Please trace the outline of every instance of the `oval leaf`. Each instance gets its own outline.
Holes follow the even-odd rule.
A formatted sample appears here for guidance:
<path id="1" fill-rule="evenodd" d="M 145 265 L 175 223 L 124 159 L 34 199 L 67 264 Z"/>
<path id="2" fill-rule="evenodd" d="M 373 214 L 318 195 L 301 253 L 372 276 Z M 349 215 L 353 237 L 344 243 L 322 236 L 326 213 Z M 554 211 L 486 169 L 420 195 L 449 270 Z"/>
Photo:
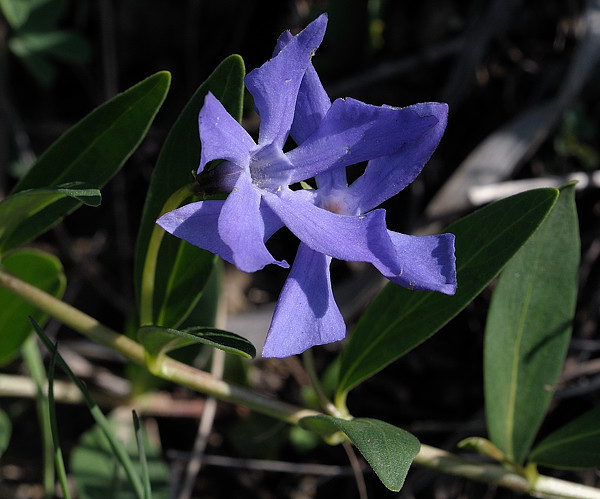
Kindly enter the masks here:
<path id="1" fill-rule="evenodd" d="M 159 72 L 118 95 L 93 111 L 59 138 L 39 159 L 13 189 L 13 193 L 36 188 L 54 187 L 71 182 L 82 182 L 96 188 L 102 188 L 121 167 L 137 147 L 145 135 L 165 97 L 170 83 L 170 75 L 166 72 Z M 76 199 L 66 198 L 56 201 L 35 215 L 30 223 L 21 225 L 4 244 L 4 248 L 13 248 L 29 241 L 52 226 L 62 217 L 77 208 L 81 202 Z"/>
<path id="2" fill-rule="evenodd" d="M 1 261 L 1 265 L 12 274 L 58 298 L 62 297 L 66 285 L 66 281 L 60 261 L 54 256 L 38 250 L 28 249 L 23 249 L 6 254 Z M 21 346 L 33 330 L 27 316 L 31 316 L 39 323 L 43 323 L 46 319 L 47 315 L 41 312 L 37 308 L 3 288 L 0 288 L 0 347 L 0 364 L 6 363 L 17 355 Z"/>
<path id="3" fill-rule="evenodd" d="M 193 182 L 193 175 L 199 166 L 200 156 L 200 141 L 198 135 L 198 115 L 208 91 L 212 92 L 236 119 L 241 120 L 243 93 L 244 64 L 240 56 L 230 56 L 223 61 L 193 95 L 172 128 L 161 150 L 152 177 L 137 238 L 135 266 L 135 282 L 139 305 L 142 276 L 151 235 L 167 200 L 179 189 Z M 162 241 L 155 272 L 153 307 L 153 323 L 168 327 L 178 327 L 185 319 L 197 302 L 211 273 L 216 257 L 212 254 L 166 234 Z"/>
<path id="4" fill-rule="evenodd" d="M 571 333 L 571 324 L 575 310 L 578 280 L 579 246 L 578 224 L 574 198 L 574 186 L 570 185 L 562 190 L 558 201 L 541 227 L 505 268 L 500 277 L 492 298 L 486 326 L 484 348 L 484 367 L 486 415 L 490 440 L 515 462 L 522 463 L 545 415 L 564 361 Z"/>
<path id="5" fill-rule="evenodd" d="M 379 420 L 367 418 L 359 418 L 348 420 L 323 415 L 301 418 L 300 425 L 319 434 L 336 431 L 342 431 L 361 453 L 386 487 L 393 491 L 399 491 L 402 487 L 408 471 L 413 460 L 420 450 L 420 444 L 416 437 L 406 431 Z"/>
<path id="6" fill-rule="evenodd" d="M 157 326 L 144 326 L 138 329 L 138 339 L 143 346 L 150 361 L 154 363 L 162 356 L 171 351 L 180 348 L 196 343 L 202 343 L 225 351 L 234 354 L 249 358 L 255 357 L 256 351 L 252 343 L 246 339 L 234 333 L 210 327 L 195 327 L 179 330 Z"/>
<path id="7" fill-rule="evenodd" d="M 540 442 L 531 453 L 529 460 L 538 464 L 556 468 L 576 469 L 600 467 L 600 406 L 587 412 L 551 434 Z"/>
<path id="8" fill-rule="evenodd" d="M 26 222 L 28 226 L 39 221 L 34 216 L 48 206 L 61 199 L 69 197 L 89 206 L 99 206 L 101 199 L 100 190 L 87 186 L 79 181 L 59 186 L 25 190 L 9 196 L 0 202 L 0 251 L 4 245 L 5 241 L 10 240 L 12 233 Z"/>
<path id="9" fill-rule="evenodd" d="M 413 348 L 432 335 L 470 303 L 494 277 L 534 232 L 553 206 L 558 196 L 557 189 L 539 189 L 519 194 L 497 202 L 473 213 L 448 227 L 446 231 L 455 234 L 458 289 L 454 297 L 432 292 L 412 291 L 389 283 L 363 314 L 351 336 L 342 356 L 338 392 L 338 401 L 342 401 L 349 390 Z"/>

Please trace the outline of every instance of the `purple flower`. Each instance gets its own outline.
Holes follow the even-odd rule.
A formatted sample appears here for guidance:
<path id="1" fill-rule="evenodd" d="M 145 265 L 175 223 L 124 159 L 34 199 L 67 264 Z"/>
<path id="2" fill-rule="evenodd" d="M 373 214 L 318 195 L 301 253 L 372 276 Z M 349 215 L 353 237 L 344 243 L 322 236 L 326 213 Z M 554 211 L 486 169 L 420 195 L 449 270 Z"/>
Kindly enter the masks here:
<path id="1" fill-rule="evenodd" d="M 263 192 L 276 192 L 281 187 L 299 181 L 294 175 L 294 167 L 283 152 L 283 146 L 289 134 L 298 92 L 305 71 L 313 54 L 321 43 L 327 25 L 327 16 L 321 16 L 300 33 L 291 39 L 278 55 L 245 77 L 246 86 L 254 98 L 255 107 L 261 119 L 257 144 L 211 93 L 207 95 L 199 116 L 199 128 L 202 145 L 201 160 L 198 173 L 202 173 L 208 162 L 219 159 L 225 159 L 209 175 L 218 177 L 218 190 L 230 193 L 226 200 L 212 200 L 193 203 L 163 215 L 157 223 L 167 231 L 195 245 L 219 255 L 245 272 L 254 272 L 271 263 L 288 268 L 287 262 L 275 260 L 264 245 L 265 241 L 283 224 L 262 201 Z M 320 164 L 305 166 L 305 174 L 309 177 L 319 172 Z"/>
<path id="2" fill-rule="evenodd" d="M 452 234 L 414 238 L 386 230 L 385 210 L 374 208 L 412 182 L 435 149 L 445 129 L 448 107 L 444 104 L 430 103 L 401 108 L 371 106 L 349 98 L 330 102 L 310 61 L 324 34 L 327 17 L 321 16 L 295 37 L 286 32 L 280 37 L 274 58 L 246 76 L 245 82 L 255 101 L 255 106 L 261 120 L 257 145 L 211 94 L 207 96 L 199 117 L 202 152 L 199 174 L 210 160 L 224 159 L 209 175 L 221 191 L 230 193 L 225 201 L 209 200 L 190 204 L 163 215 L 158 222 L 165 230 L 193 244 L 213 252 L 247 272 L 256 271 L 271 263 L 287 267 L 287 262 L 275 260 L 266 248 L 265 241 L 285 224 L 301 241 L 293 267 L 280 297 L 262 355 L 280 357 L 300 353 L 311 346 L 339 340 L 345 335 L 345 325 L 333 298 L 329 274 L 331 258 L 372 263 L 385 276 L 394 282 L 408 287 L 453 293 L 456 287 Z M 369 160 L 363 176 L 349 186 L 346 181 L 345 166 Z M 293 191 L 288 186 L 315 177 L 318 189 Z M 283 153 L 283 146 L 289 134 L 297 144 L 296 148 Z"/>
<path id="3" fill-rule="evenodd" d="M 281 292 L 263 350 L 263 357 L 283 357 L 299 353 L 314 345 L 325 344 L 343 339 L 346 332 L 345 324 L 333 297 L 329 273 L 329 267 L 332 257 L 350 261 L 371 261 L 385 277 L 395 283 L 413 289 L 437 291 L 452 295 L 456 290 L 456 276 L 453 235 L 411 236 L 386 230 L 384 210 L 374 208 L 403 189 L 415 179 L 439 143 L 447 123 L 447 108 L 445 104 L 425 103 L 398 110 L 422 117 L 436 117 L 436 123 L 418 137 L 403 142 L 403 147 L 395 153 L 369 161 L 363 175 L 348 186 L 345 168 L 333 169 L 315 176 L 318 190 L 284 191 L 280 197 L 267 198 L 270 207 L 301 241 L 294 264 Z M 338 101 L 332 105 L 312 65 L 307 69 L 299 92 L 291 134 L 297 143 L 304 144 Z M 279 48 L 290 41 L 290 33 L 282 35 L 278 43 Z"/>

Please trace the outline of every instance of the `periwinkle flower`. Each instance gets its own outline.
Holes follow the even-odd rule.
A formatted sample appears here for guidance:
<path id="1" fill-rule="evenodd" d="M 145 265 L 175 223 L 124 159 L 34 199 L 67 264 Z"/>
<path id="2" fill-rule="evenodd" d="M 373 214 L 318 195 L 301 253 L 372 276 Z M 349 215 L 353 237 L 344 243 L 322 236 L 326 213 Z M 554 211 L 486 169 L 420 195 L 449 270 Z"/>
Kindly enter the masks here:
<path id="1" fill-rule="evenodd" d="M 278 198 L 267 199 L 272 209 L 301 241 L 294 263 L 279 298 L 263 350 L 264 357 L 283 357 L 299 353 L 314 345 L 330 343 L 344 338 L 347 329 L 332 294 L 329 268 L 332 257 L 349 261 L 370 261 L 387 279 L 407 288 L 454 294 L 456 290 L 456 276 L 453 235 L 411 236 L 387 230 L 384 209 L 373 209 L 403 189 L 415 179 L 437 146 L 445 130 L 447 119 L 447 105 L 438 103 L 424 103 L 397 110 L 421 117 L 435 117 L 436 123 L 417 137 L 403 141 L 403 146 L 395 153 L 369 161 L 363 175 L 348 186 L 345 168 L 336 168 L 315 176 L 317 190 L 284 191 Z M 305 144 L 333 107 L 312 65 L 307 69 L 299 92 L 291 134 L 297 144 Z M 278 42 L 278 49 L 290 42 L 291 34 L 284 33 Z M 370 251 L 371 255 L 361 253 L 360 249 Z"/>
<path id="2" fill-rule="evenodd" d="M 299 353 L 312 346 L 339 340 L 345 336 L 345 325 L 332 295 L 329 268 L 331 258 L 372 263 L 385 277 L 403 286 L 452 294 L 456 287 L 453 238 L 451 234 L 421 237 L 408 236 L 387 230 L 384 210 L 375 208 L 414 180 L 435 149 L 445 129 L 447 114 L 446 104 L 428 103 L 402 108 L 372 106 L 349 98 L 330 101 L 310 61 L 324 34 L 327 17 L 321 16 L 294 38 L 287 32 L 280 37 L 274 58 L 247 75 L 245 83 L 255 100 L 255 106 L 261 120 L 257 145 L 212 95 L 208 95 L 199 117 L 202 154 L 199 173 L 210 160 L 224 159 L 211 173 L 222 190 L 230 193 L 225 201 L 208 200 L 187 205 L 162 216 L 157 222 L 167 231 L 200 247 L 216 253 L 246 272 L 256 271 L 270 263 L 287 266 L 272 257 L 263 243 L 284 224 L 301 240 L 293 267 L 281 293 L 263 351 L 263 356 L 282 357 Z M 347 186 L 345 167 L 369 160 L 364 175 Z M 289 185 L 314 177 L 319 189 L 290 190 Z M 299 146 L 285 153 L 282 148 L 289 134 Z"/>

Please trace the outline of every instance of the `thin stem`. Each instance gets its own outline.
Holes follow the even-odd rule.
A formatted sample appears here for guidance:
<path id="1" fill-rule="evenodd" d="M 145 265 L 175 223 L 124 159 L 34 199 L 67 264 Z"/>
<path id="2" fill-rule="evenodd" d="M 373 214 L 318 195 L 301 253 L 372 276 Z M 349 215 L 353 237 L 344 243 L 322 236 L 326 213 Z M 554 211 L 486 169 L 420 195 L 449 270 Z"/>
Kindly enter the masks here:
<path id="1" fill-rule="evenodd" d="M 566 481 L 541 475 L 532 483 L 518 473 L 510 471 L 499 465 L 481 463 L 464 459 L 449 452 L 422 444 L 419 452 L 413 463 L 432 468 L 445 473 L 465 477 L 472 480 L 492 484 L 506 488 L 522 494 L 527 494 L 533 497 L 553 499 L 600 499 L 600 490 Z"/>
<path id="2" fill-rule="evenodd" d="M 116 351 L 137 364 L 145 365 L 144 349 L 139 343 L 106 327 L 93 318 L 70 305 L 23 281 L 0 268 L 0 286 L 12 292 L 83 335 Z M 302 417 L 318 415 L 319 412 L 306 409 L 265 397 L 246 389 L 218 379 L 203 371 L 166 357 L 156 374 L 163 378 L 226 401 L 239 404 L 295 425 Z"/>
<path id="3" fill-rule="evenodd" d="M 21 349 L 22 354 L 33 381 L 36 387 L 36 403 L 42 439 L 43 467 L 43 483 L 45 496 L 49 498 L 53 496 L 54 488 L 54 467 L 53 463 L 54 457 L 50 415 L 48 398 L 45 392 L 46 375 L 41 355 L 38 347 L 35 341 L 35 336 L 31 336 L 26 340 Z"/>
<path id="4" fill-rule="evenodd" d="M 357 490 L 359 494 L 359 499 L 368 499 L 368 495 L 364 478 L 360 463 L 352 446 L 349 442 L 343 440 L 342 445 L 348 457 L 349 461 L 351 465 L 357 486 Z"/>
<path id="5" fill-rule="evenodd" d="M 421 445 L 421 449 L 414 462 L 419 465 L 430 467 L 443 472 L 483 482 L 490 483 L 539 498 L 570 499 L 600 499 L 600 490 L 593 488 L 541 475 L 532 483 L 519 474 L 509 471 L 498 465 L 480 463 L 463 459 L 446 451 L 425 445 Z M 168 380 L 223 400 L 241 405 L 292 424 L 297 424 L 302 418 L 321 414 L 320 412 L 298 407 L 259 395 L 251 391 L 215 378 L 209 374 L 170 358 L 166 357 L 162 364 L 159 375 Z M 136 342 L 107 328 L 91 317 L 35 287 L 16 278 L 0 268 L 0 286 L 5 288 L 86 336 L 119 352 L 132 361 L 144 365 L 143 347 Z"/>
<path id="6" fill-rule="evenodd" d="M 150 325 L 154 324 L 153 309 L 154 289 L 157 261 L 160 248 L 165 232 L 160 226 L 154 224 L 151 236 L 148 245 L 145 257 L 140 294 L 140 325 Z M 182 202 L 195 192 L 193 190 L 195 184 L 189 184 L 174 192 L 165 203 L 161 211 L 160 215 L 178 208 Z"/>
<path id="7" fill-rule="evenodd" d="M 54 376 L 57 354 L 56 349 L 52 356 L 48 371 L 48 391 L 49 413 L 52 438 L 54 449 L 54 456 L 56 471 L 63 494 L 64 499 L 72 499 L 69 491 L 66 471 L 58 433 L 54 395 Z"/>
<path id="8" fill-rule="evenodd" d="M 303 352 L 303 358 L 304 366 L 322 408 L 330 415 L 334 417 L 347 419 L 348 415 L 345 415 L 341 412 L 338 409 L 325 394 L 315 369 L 314 361 L 314 357 L 310 349 Z"/>

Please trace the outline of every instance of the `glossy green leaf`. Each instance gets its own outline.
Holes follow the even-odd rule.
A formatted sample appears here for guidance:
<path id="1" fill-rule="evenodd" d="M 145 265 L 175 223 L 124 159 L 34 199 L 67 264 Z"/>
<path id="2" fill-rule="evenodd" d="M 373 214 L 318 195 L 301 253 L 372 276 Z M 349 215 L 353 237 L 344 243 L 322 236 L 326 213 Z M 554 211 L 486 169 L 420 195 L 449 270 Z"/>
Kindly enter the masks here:
<path id="1" fill-rule="evenodd" d="M 58 298 L 62 297 L 66 284 L 61 263 L 55 256 L 33 249 L 23 249 L 14 251 L 3 256 L 0 262 L 1 266 L 24 281 L 34 285 L 39 288 Z M 27 316 L 33 317 L 38 323 L 43 323 L 47 316 L 32 305 L 3 288 L 0 288 L 0 345 L 0 364 L 6 363 L 17 355 L 21 346 L 33 330 Z"/>
<path id="2" fill-rule="evenodd" d="M 10 240 L 12 233 L 24 224 L 42 223 L 40 230 L 44 229 L 46 224 L 33 216 L 60 199 L 71 198 L 89 206 L 98 206 L 101 201 L 101 195 L 99 190 L 78 182 L 73 182 L 62 186 L 44 188 L 30 189 L 10 195 L 0 202 L 0 252 L 4 245 L 5 241 Z"/>
<path id="3" fill-rule="evenodd" d="M 13 29 L 17 29 L 24 24 L 29 16 L 30 8 L 30 0 L 0 0 L 0 9 L 2 14 Z"/>
<path id="4" fill-rule="evenodd" d="M 166 202 L 175 191 L 194 182 L 194 175 L 200 162 L 200 142 L 198 134 L 198 115 L 208 91 L 212 92 L 236 119 L 241 120 L 244 68 L 242 59 L 238 56 L 230 56 L 224 60 L 194 94 L 175 123 L 165 141 L 152 176 L 138 234 L 135 267 L 135 283 L 139 304 L 142 276 L 151 235 Z M 216 257 L 167 233 L 162 240 L 157 263 L 154 286 L 153 323 L 169 327 L 178 327 L 187 316 L 197 302 L 211 273 Z"/>
<path id="5" fill-rule="evenodd" d="M 529 457 L 529 461 L 542 465 L 557 468 L 566 468 L 576 469 L 600 467 L 600 405 L 582 415 L 543 439 L 533 450 Z"/>
<path id="6" fill-rule="evenodd" d="M 484 365 L 486 416 L 490 440 L 511 459 L 518 463 L 522 463 L 544 417 L 564 361 L 571 333 L 571 325 L 576 303 L 580 246 L 574 195 L 574 185 L 563 188 L 558 201 L 550 214 L 536 233 L 508 264 L 500 276 L 490 304 L 485 334 Z"/>
<path id="7" fill-rule="evenodd" d="M 113 177 L 137 147 L 145 135 L 165 97 L 170 83 L 170 75 L 166 72 L 159 72 L 118 95 L 93 111 L 59 138 L 39 159 L 13 189 L 13 193 L 35 188 L 45 188 L 73 182 L 81 182 L 100 189 Z M 30 223 L 19 226 L 4 244 L 4 248 L 12 248 L 29 241 L 57 222 L 60 218 L 76 209 L 81 203 L 75 199 L 65 198 L 57 201 L 34 216 Z"/>
<path id="8" fill-rule="evenodd" d="M 478 295 L 534 232 L 553 206 L 558 196 L 557 189 L 537 189 L 504 199 L 475 212 L 451 225 L 446 231 L 456 235 L 456 253 L 458 288 L 454 297 L 432 292 L 412 291 L 389 283 L 368 308 L 357 324 L 342 355 L 337 399 L 341 404 L 349 390 L 413 348 L 435 333 Z"/>
<path id="9" fill-rule="evenodd" d="M 0 455 L 1 457 L 8 446 L 12 433 L 12 424 L 10 419 L 4 411 L 0 410 Z"/>
<path id="10" fill-rule="evenodd" d="M 255 357 L 256 351 L 252 343 L 246 339 L 234 333 L 209 327 L 193 327 L 182 330 L 173 329 L 157 326 L 143 326 L 138 331 L 138 339 L 144 347 L 148 362 L 151 367 L 157 363 L 163 355 L 173 350 L 197 343 L 205 344 L 225 351 L 234 354 L 249 358 Z"/>
<path id="11" fill-rule="evenodd" d="M 420 449 L 420 444 L 416 437 L 406 431 L 379 420 L 367 418 L 359 418 L 347 420 L 324 415 L 302 418 L 300 425 L 319 434 L 336 431 L 342 431 L 358 449 L 386 487 L 393 491 L 399 491 L 402 487 L 411 464 Z"/>
<path id="12" fill-rule="evenodd" d="M 90 430 L 83 434 L 78 443 L 73 450 L 70 460 L 70 470 L 74 478 L 79 499 L 133 499 L 139 497 L 120 466 L 102 429 L 96 425 Z M 149 441 L 146 432 L 142 432 L 153 499 L 167 498 L 169 487 L 169 470 L 161 455 L 160 449 Z M 143 473 L 138 462 L 138 453 L 132 421 L 128 418 L 123 424 L 115 418 L 111 418 L 114 433 L 119 435 L 131 459 L 135 464 L 139 477 Z"/>

